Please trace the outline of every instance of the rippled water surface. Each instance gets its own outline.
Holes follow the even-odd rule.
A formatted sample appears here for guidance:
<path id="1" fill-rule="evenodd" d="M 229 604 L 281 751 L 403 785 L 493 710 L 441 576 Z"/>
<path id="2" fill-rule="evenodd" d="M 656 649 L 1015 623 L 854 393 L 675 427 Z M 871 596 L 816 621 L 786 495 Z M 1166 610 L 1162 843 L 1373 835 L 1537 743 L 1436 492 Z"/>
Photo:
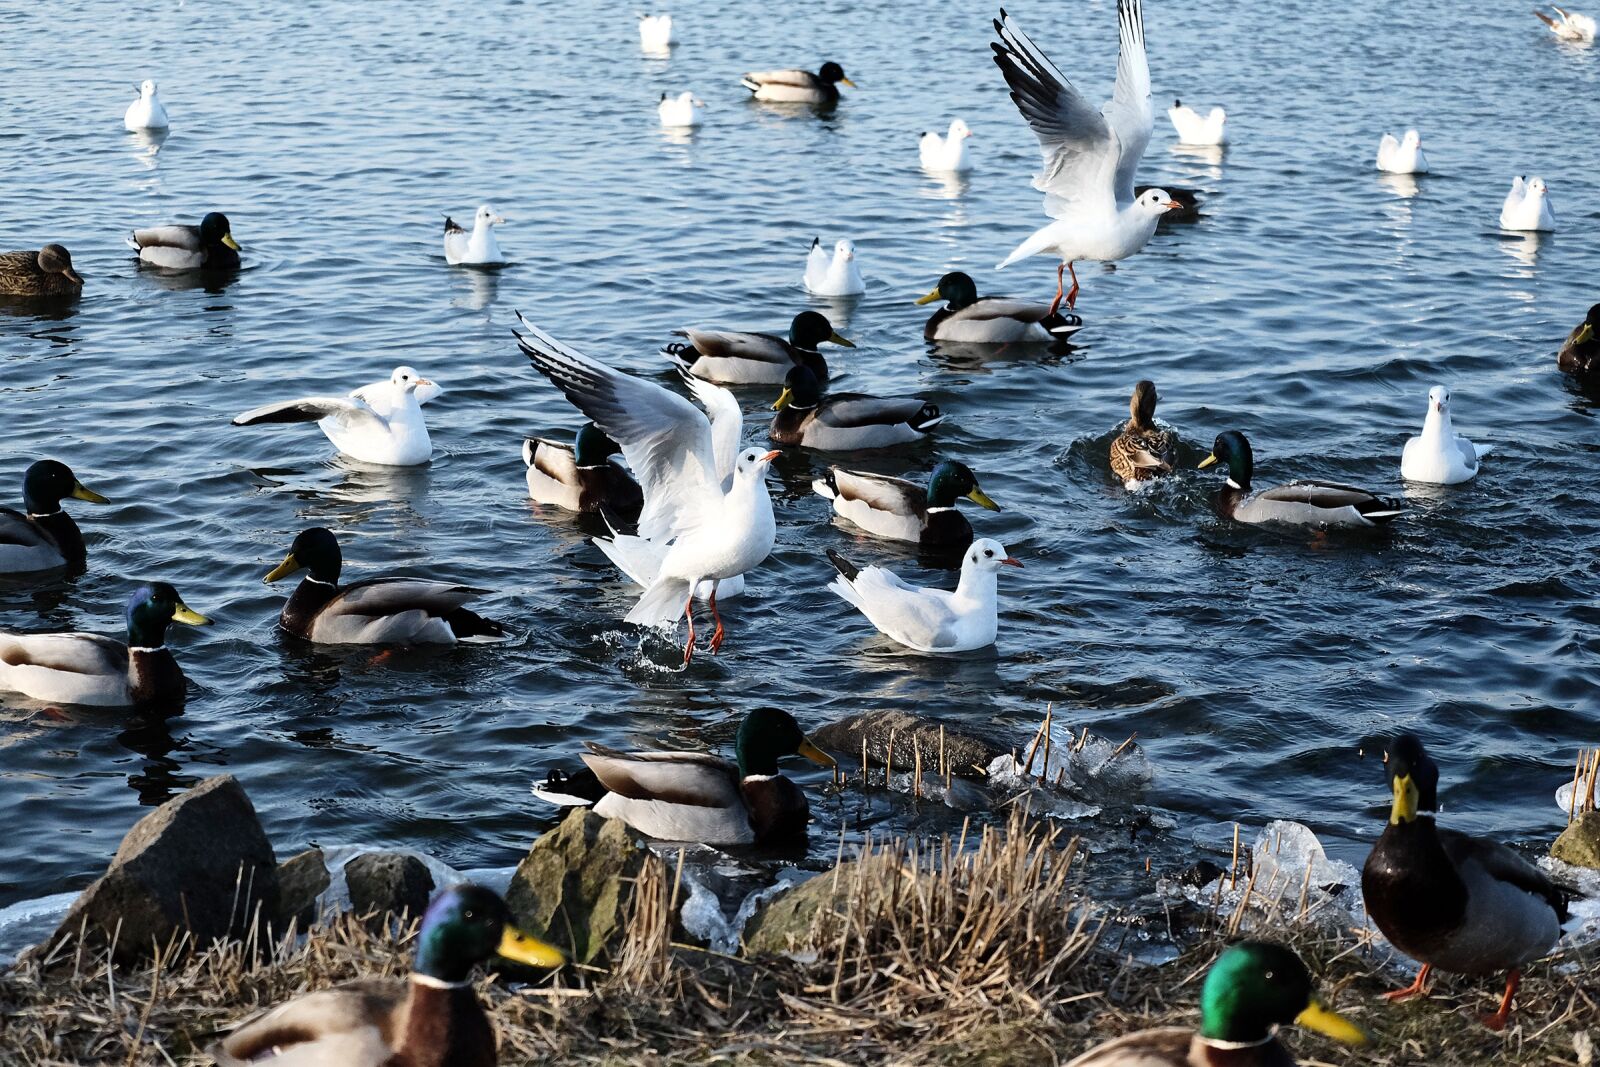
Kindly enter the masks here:
<path id="1" fill-rule="evenodd" d="M 89 284 L 80 303 L 55 313 L 0 310 L 0 496 L 13 497 L 30 458 L 58 456 L 115 504 L 73 507 L 91 545 L 86 575 L 0 589 L 0 626 L 121 632 L 121 606 L 134 582 L 162 577 L 218 624 L 171 639 L 193 686 L 185 715 L 164 721 L 0 698 L 0 905 L 85 883 L 147 806 L 221 770 L 241 777 L 284 855 L 312 842 L 414 846 L 462 868 L 510 864 L 555 816 L 527 794 L 530 780 L 583 744 L 728 746 L 742 710 L 761 702 L 791 708 L 807 727 L 861 709 L 898 707 L 1025 744 L 1048 701 L 1059 720 L 1118 741 L 1136 732 L 1157 771 L 1145 802 L 1167 817 L 1106 872 L 1228 845 L 1231 820 L 1303 819 L 1358 862 L 1386 792 L 1362 745 L 1405 726 L 1431 739 L 1446 773 L 1445 801 L 1470 827 L 1546 839 L 1563 821 L 1550 798 L 1580 744 L 1597 740 L 1600 422 L 1555 371 L 1558 342 L 1596 298 L 1600 91 L 1596 52 L 1559 45 L 1520 5 L 1309 2 L 1276 23 L 1251 3 L 1146 5 L 1155 97 L 1229 108 L 1227 153 L 1177 149 L 1163 114 L 1140 179 L 1201 189 L 1206 213 L 1111 272 L 1088 265 L 1080 307 L 1090 324 L 1072 353 L 930 351 L 912 300 L 957 266 L 990 291 L 1048 298 L 1055 278 L 1048 258 L 988 270 L 1044 218 L 1029 180 L 1038 154 L 989 57 L 989 3 L 817 2 L 781 20 L 761 3 L 677 3 L 681 42 L 668 60 L 641 55 L 631 9 L 612 4 L 118 2 L 0 4 L 6 115 L 0 123 L 0 217 L 7 249 L 66 243 Z M 673 643 L 619 623 L 633 595 L 570 516 L 528 502 L 518 450 L 524 434 L 569 435 L 579 419 L 511 344 L 514 308 L 590 354 L 668 383 L 658 346 L 689 322 L 774 329 L 810 303 L 797 286 L 806 249 L 815 235 L 855 239 L 870 289 L 854 306 L 823 308 L 859 347 L 833 360 L 852 389 L 929 397 L 950 413 L 935 442 L 858 460 L 886 472 L 927 471 L 941 454 L 968 461 L 1005 512 L 972 517 L 1027 564 L 1004 574 L 998 649 L 942 661 L 898 653 L 825 588 L 827 546 L 930 582 L 953 577 L 835 525 L 808 483 L 825 459 L 792 450 L 776 466 L 779 548 L 728 612 L 730 643 L 683 672 Z M 1106 446 L 1139 377 L 1155 379 L 1193 465 L 1220 429 L 1242 428 L 1255 442 L 1260 480 L 1325 477 L 1399 493 L 1398 456 L 1434 382 L 1452 386 L 1458 429 L 1496 448 L 1474 484 L 1407 495 L 1414 514 L 1382 536 L 1316 536 L 1230 527 L 1210 514 L 1211 472 L 1188 472 L 1147 494 L 1127 495 L 1105 473 Z M 392 572 L 456 579 L 491 590 L 481 607 L 517 631 L 509 646 L 396 654 L 304 648 L 275 632 L 283 590 L 260 584 L 297 530 L 318 523 L 340 532 L 351 577 Z M 401 363 L 412 364 L 448 390 L 427 409 L 437 451 L 430 468 L 374 472 L 338 459 L 313 426 L 231 428 L 231 415 L 272 398 L 348 391 Z M 246 261 L 236 281 L 212 289 L 138 270 L 121 240 L 130 227 L 227 212 Z M 1108 93 L 1116 46 L 1113 4 L 1021 2 L 1013 13 L 1097 101 Z M 749 103 L 738 73 L 833 58 L 861 85 L 828 117 Z M 819 796 L 825 776 L 794 771 L 817 795 L 813 860 L 833 855 L 837 829 L 943 827 L 958 818 L 900 797 Z M 464 218 L 486 199 L 511 219 L 499 236 L 514 265 L 496 274 L 447 268 L 440 251 L 441 213 Z M 1513 173 L 1544 175 L 1563 231 L 1543 238 L 1499 234 L 1497 208 Z M 943 183 L 918 171 L 916 135 L 959 114 L 976 130 L 971 180 Z M 1419 126 L 1435 173 L 1416 182 L 1378 177 L 1371 163 L 1380 134 Z M 174 128 L 158 147 L 120 127 L 141 78 L 158 79 Z M 705 128 L 689 137 L 657 128 L 656 96 L 684 87 L 706 100 Z M 743 391 L 753 441 L 771 392 Z"/>

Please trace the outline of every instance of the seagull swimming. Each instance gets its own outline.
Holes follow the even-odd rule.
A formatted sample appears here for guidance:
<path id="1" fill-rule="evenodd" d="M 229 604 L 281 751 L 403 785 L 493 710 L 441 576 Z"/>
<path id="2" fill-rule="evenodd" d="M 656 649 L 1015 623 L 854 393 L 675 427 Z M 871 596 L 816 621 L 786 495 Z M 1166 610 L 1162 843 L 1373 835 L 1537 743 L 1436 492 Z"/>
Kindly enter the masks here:
<path id="1" fill-rule="evenodd" d="M 865 292 L 865 284 L 857 262 L 853 242 L 842 238 L 836 243 L 831 259 L 821 245 L 820 237 L 816 237 L 810 249 L 803 278 L 804 288 L 813 295 L 828 296 L 858 295 Z"/>
<path id="2" fill-rule="evenodd" d="M 129 131 L 154 130 L 166 130 L 170 128 L 169 116 L 158 95 L 156 82 L 147 79 L 139 86 L 140 96 L 127 107 L 125 114 L 125 129 Z"/>
<path id="3" fill-rule="evenodd" d="M 668 13 L 656 16 L 641 14 L 639 18 L 639 31 L 642 47 L 645 51 L 656 52 L 666 51 L 677 42 L 672 16 Z"/>
<path id="4" fill-rule="evenodd" d="M 1385 133 L 1381 139 L 1377 154 L 1376 165 L 1378 170 L 1396 174 L 1427 174 L 1430 168 L 1422 151 L 1420 135 L 1416 129 L 1408 129 L 1399 141 L 1390 133 Z"/>
<path id="5" fill-rule="evenodd" d="M 232 421 L 235 426 L 282 423 L 316 422 L 329 440 L 341 453 L 363 462 L 389 466 L 413 466 L 431 461 L 431 441 L 420 405 L 443 393 L 438 385 L 407 366 L 396 367 L 387 382 L 372 383 L 351 392 L 347 397 L 314 396 L 268 404 L 236 416 Z"/>
<path id="6" fill-rule="evenodd" d="M 924 133 L 919 142 L 920 165 L 925 170 L 942 173 L 964 173 L 972 170 L 972 163 L 967 153 L 966 142 L 973 134 L 963 119 L 957 118 L 950 123 L 947 134 L 943 136 L 933 131 Z"/>
<path id="7" fill-rule="evenodd" d="M 1593 42 L 1596 37 L 1597 25 L 1595 19 L 1589 16 L 1565 10 L 1552 5 L 1552 9 L 1556 12 L 1557 18 L 1552 18 L 1537 9 L 1533 12 L 1559 39 L 1574 42 Z"/>
<path id="8" fill-rule="evenodd" d="M 444 252 L 448 265 L 487 265 L 504 264 L 506 260 L 499 247 L 492 228 L 507 221 L 505 217 L 497 215 L 491 205 L 485 203 L 475 212 L 473 229 L 469 232 L 446 215 L 444 227 Z"/>
<path id="9" fill-rule="evenodd" d="M 1557 227 L 1547 196 L 1547 188 L 1542 178 L 1534 177 L 1525 182 L 1523 176 L 1516 176 L 1502 206 L 1499 221 L 1500 229 L 1515 231 L 1554 231 Z"/>
<path id="10" fill-rule="evenodd" d="M 1434 386 L 1429 393 L 1429 402 L 1422 434 L 1407 440 L 1403 450 L 1401 469 L 1402 477 L 1409 481 L 1446 485 L 1458 484 L 1472 479 L 1478 472 L 1481 458 L 1489 453 L 1489 447 L 1480 448 L 1454 432 L 1450 412 L 1450 391 L 1445 386 Z"/>
<path id="11" fill-rule="evenodd" d="M 686 91 L 673 96 L 663 91 L 658 104 L 658 113 L 661 125 L 667 128 L 685 128 L 696 127 L 701 124 L 700 113 L 695 109 L 705 107 L 704 103 L 693 96 L 692 91 Z"/>
<path id="12" fill-rule="evenodd" d="M 1228 143 L 1225 128 L 1226 114 L 1222 107 L 1213 107 L 1206 116 L 1202 116 L 1194 109 L 1182 104 L 1181 100 L 1175 98 L 1173 106 L 1167 113 L 1181 144 L 1196 146 L 1221 146 Z"/>
<path id="13" fill-rule="evenodd" d="M 857 608 L 878 630 L 903 645 L 922 652 L 947 653 L 973 650 L 993 644 L 997 634 L 997 571 L 1001 565 L 1023 566 L 992 538 L 974 541 L 964 555 L 957 587 L 954 591 L 910 585 L 890 570 L 875 566 L 859 568 L 831 548 L 826 554 L 839 573 L 828 588 Z"/>

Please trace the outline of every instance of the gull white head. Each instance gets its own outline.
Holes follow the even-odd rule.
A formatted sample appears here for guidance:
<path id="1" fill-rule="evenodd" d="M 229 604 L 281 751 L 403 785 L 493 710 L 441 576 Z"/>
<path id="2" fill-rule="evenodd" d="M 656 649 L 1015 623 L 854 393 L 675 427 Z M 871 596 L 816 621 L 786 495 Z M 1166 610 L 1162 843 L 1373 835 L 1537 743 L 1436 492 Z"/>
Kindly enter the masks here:
<path id="1" fill-rule="evenodd" d="M 855 256 L 855 251 L 853 242 L 847 239 L 841 239 L 836 242 L 834 253 L 834 258 L 838 261 L 849 262 L 854 260 Z"/>
<path id="2" fill-rule="evenodd" d="M 421 376 L 411 367 L 402 365 L 394 369 L 391 375 L 390 384 L 402 394 L 415 392 L 419 387 L 425 388 L 435 393 L 441 390 L 431 380 Z"/>
<path id="3" fill-rule="evenodd" d="M 1409 149 L 1419 148 L 1421 145 L 1421 140 L 1419 132 L 1415 129 L 1408 129 L 1405 133 L 1402 139 L 1402 147 Z"/>
<path id="4" fill-rule="evenodd" d="M 1182 205 L 1170 197 L 1164 190 L 1156 189 L 1150 189 L 1141 195 L 1135 202 L 1136 209 L 1151 217 L 1158 217 L 1166 212 L 1181 210 Z"/>
<path id="5" fill-rule="evenodd" d="M 479 228 L 487 228 L 507 222 L 506 218 L 497 214 L 491 205 L 485 203 L 477 211 L 475 217 L 475 226 Z"/>
<path id="6" fill-rule="evenodd" d="M 949 141 L 954 142 L 968 138 L 972 136 L 972 132 L 963 119 L 957 118 L 952 121 L 949 127 L 948 134 Z"/>
<path id="7" fill-rule="evenodd" d="M 760 479 L 770 467 L 772 461 L 782 453 L 778 450 L 765 451 L 758 448 L 747 448 L 740 453 L 736 460 L 735 471 L 736 477 L 743 479 Z"/>
<path id="8" fill-rule="evenodd" d="M 146 78 L 139 87 L 141 99 L 148 101 L 156 95 L 157 89 L 156 83 L 152 80 Z"/>
<path id="9" fill-rule="evenodd" d="M 1022 564 L 1014 558 L 1010 557 L 1005 547 L 993 539 L 984 538 L 973 542 L 969 549 L 963 562 L 963 568 L 973 568 L 981 572 L 994 572 L 1003 565 L 1021 568 Z"/>
<path id="10" fill-rule="evenodd" d="M 1534 177 L 1527 182 L 1526 188 L 1528 197 L 1542 197 L 1546 195 L 1547 191 L 1546 185 L 1542 178 L 1538 177 Z"/>
<path id="11" fill-rule="evenodd" d="M 1450 396 L 1449 390 L 1443 386 L 1435 386 L 1430 389 L 1429 396 L 1429 415 L 1437 414 L 1442 415 L 1447 414 Z"/>

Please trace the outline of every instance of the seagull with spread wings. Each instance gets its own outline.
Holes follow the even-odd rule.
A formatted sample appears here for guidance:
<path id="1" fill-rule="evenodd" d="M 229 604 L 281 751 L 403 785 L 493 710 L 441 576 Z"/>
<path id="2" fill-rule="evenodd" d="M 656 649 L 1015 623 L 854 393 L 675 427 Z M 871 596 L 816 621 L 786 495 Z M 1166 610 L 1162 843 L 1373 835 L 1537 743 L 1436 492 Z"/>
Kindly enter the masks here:
<path id="1" fill-rule="evenodd" d="M 1059 254 L 1058 291 L 1049 311 L 1054 315 L 1063 299 L 1063 273 L 1071 270 L 1073 285 L 1064 299 L 1073 308 L 1080 287 L 1072 264 L 1078 260 L 1112 262 L 1126 258 L 1144 248 L 1164 213 L 1182 209 L 1165 191 L 1153 188 L 1136 197 L 1133 177 L 1153 132 L 1149 69 L 1145 48 L 1141 0 L 1118 0 L 1120 50 L 1113 98 L 1097 112 L 1003 9 L 994 26 L 1001 39 L 990 47 L 1011 90 L 1011 98 L 1040 141 L 1044 166 L 1032 184 L 1045 194 L 1045 212 L 1056 221 L 1032 233 L 996 269 L 1042 252 Z"/>
<path id="2" fill-rule="evenodd" d="M 388 381 L 371 383 L 343 397 L 313 396 L 267 404 L 234 417 L 233 426 L 316 422 L 333 445 L 342 453 L 365 463 L 392 466 L 422 465 L 431 461 L 431 439 L 420 407 L 443 392 L 439 386 L 406 365 L 395 368 Z"/>

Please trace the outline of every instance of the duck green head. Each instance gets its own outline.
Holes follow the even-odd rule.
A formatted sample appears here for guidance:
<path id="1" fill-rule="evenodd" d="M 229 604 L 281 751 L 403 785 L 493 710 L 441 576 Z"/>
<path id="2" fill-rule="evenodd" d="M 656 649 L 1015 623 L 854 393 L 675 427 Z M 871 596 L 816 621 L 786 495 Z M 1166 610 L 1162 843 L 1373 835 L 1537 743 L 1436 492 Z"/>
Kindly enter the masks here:
<path id="1" fill-rule="evenodd" d="M 1596 304 L 1590 308 L 1583 323 L 1579 327 L 1576 335 L 1573 339 L 1573 344 L 1585 344 L 1600 336 L 1600 304 Z"/>
<path id="2" fill-rule="evenodd" d="M 52 514 L 60 510 L 61 501 L 67 497 L 99 504 L 108 504 L 109 500 L 84 486 L 64 463 L 53 460 L 41 460 L 32 464 L 25 473 L 23 481 L 23 496 L 26 510 L 29 514 L 39 516 Z"/>
<path id="3" fill-rule="evenodd" d="M 1397 825 L 1413 822 L 1421 811 L 1437 811 L 1438 767 L 1427 753 L 1421 741 L 1414 734 L 1406 733 L 1397 738 L 1390 748 L 1386 765 L 1386 772 L 1393 794 L 1390 822 Z"/>
<path id="4" fill-rule="evenodd" d="M 225 214 L 218 212 L 210 212 L 202 218 L 199 229 L 201 242 L 206 246 L 221 244 L 237 252 L 241 248 L 231 234 L 231 225 Z"/>
<path id="5" fill-rule="evenodd" d="M 957 499 L 964 497 L 973 501 L 986 509 L 998 512 L 1002 509 L 979 488 L 975 474 L 964 464 L 958 461 L 946 460 L 937 465 L 930 476 L 927 499 L 928 507 L 954 507 Z"/>
<path id="6" fill-rule="evenodd" d="M 342 567 L 342 554 L 336 536 L 325 528 L 313 527 L 303 531 L 296 536 L 284 561 L 264 576 L 263 583 L 271 583 L 302 569 L 308 570 L 312 580 L 331 585 L 337 584 Z"/>
<path id="7" fill-rule="evenodd" d="M 1246 490 L 1250 488 L 1253 471 L 1253 453 L 1249 442 L 1240 431 L 1230 430 L 1219 434 L 1215 440 L 1211 453 L 1198 465 L 1201 470 L 1220 462 L 1228 465 L 1230 484 L 1237 488 Z"/>
<path id="8" fill-rule="evenodd" d="M 1325 1006 L 1315 994 L 1309 972 L 1295 953 L 1271 942 L 1245 941 L 1227 948 L 1212 966 L 1204 982 L 1201 997 L 1201 1037 L 1210 1040 L 1253 1044 L 1267 1040 L 1277 1026 L 1294 1024 L 1352 1045 L 1366 1043 L 1366 1034 L 1352 1022 Z"/>
<path id="9" fill-rule="evenodd" d="M 496 956 L 535 967 L 558 968 L 566 962 L 565 954 L 558 948 L 520 932 L 511 922 L 510 911 L 498 894 L 475 884 L 459 884 L 443 890 L 432 900 L 421 922 L 413 974 L 451 984 L 467 982 L 473 967 Z"/>
<path id="10" fill-rule="evenodd" d="M 808 351 L 815 351 L 821 343 L 828 342 L 845 347 L 854 348 L 854 344 L 836 332 L 824 315 L 814 311 L 805 311 L 795 316 L 791 324 L 789 338 L 794 347 Z"/>
<path id="11" fill-rule="evenodd" d="M 210 626 L 211 620 L 187 607 L 173 586 L 164 582 L 155 582 L 140 586 L 131 596 L 125 608 L 129 647 L 155 649 L 163 646 L 168 625 L 174 621 L 194 626 Z"/>
<path id="12" fill-rule="evenodd" d="M 741 779 L 754 775 L 774 775 L 778 773 L 778 761 L 784 757 L 801 756 L 825 767 L 835 767 L 835 761 L 808 739 L 790 713 L 775 708 L 765 707 L 752 710 L 742 722 L 735 740 L 735 752 Z"/>
<path id="13" fill-rule="evenodd" d="M 919 306 L 943 299 L 951 311 L 962 309 L 975 303 L 978 299 L 975 283 L 967 273 L 957 271 L 944 274 L 934 289 L 914 302 Z"/>
<path id="14" fill-rule="evenodd" d="M 610 456 L 621 453 L 620 446 L 590 421 L 580 427 L 575 439 L 574 451 L 576 464 L 580 467 L 587 468 L 600 467 L 607 463 Z"/>
<path id="15" fill-rule="evenodd" d="M 826 84 L 840 83 L 855 88 L 855 83 L 846 77 L 840 64 L 832 61 L 823 63 L 818 73 L 819 80 Z"/>
<path id="16" fill-rule="evenodd" d="M 1140 380 L 1135 385 L 1130 398 L 1130 412 L 1133 423 L 1136 427 L 1148 429 L 1153 426 L 1154 414 L 1159 398 L 1155 385 L 1151 380 Z"/>
<path id="17" fill-rule="evenodd" d="M 822 385 L 810 369 L 800 365 L 794 365 L 786 375 L 783 388 L 772 409 L 780 411 L 792 407 L 799 411 L 814 408 L 821 402 L 823 392 Z"/>

